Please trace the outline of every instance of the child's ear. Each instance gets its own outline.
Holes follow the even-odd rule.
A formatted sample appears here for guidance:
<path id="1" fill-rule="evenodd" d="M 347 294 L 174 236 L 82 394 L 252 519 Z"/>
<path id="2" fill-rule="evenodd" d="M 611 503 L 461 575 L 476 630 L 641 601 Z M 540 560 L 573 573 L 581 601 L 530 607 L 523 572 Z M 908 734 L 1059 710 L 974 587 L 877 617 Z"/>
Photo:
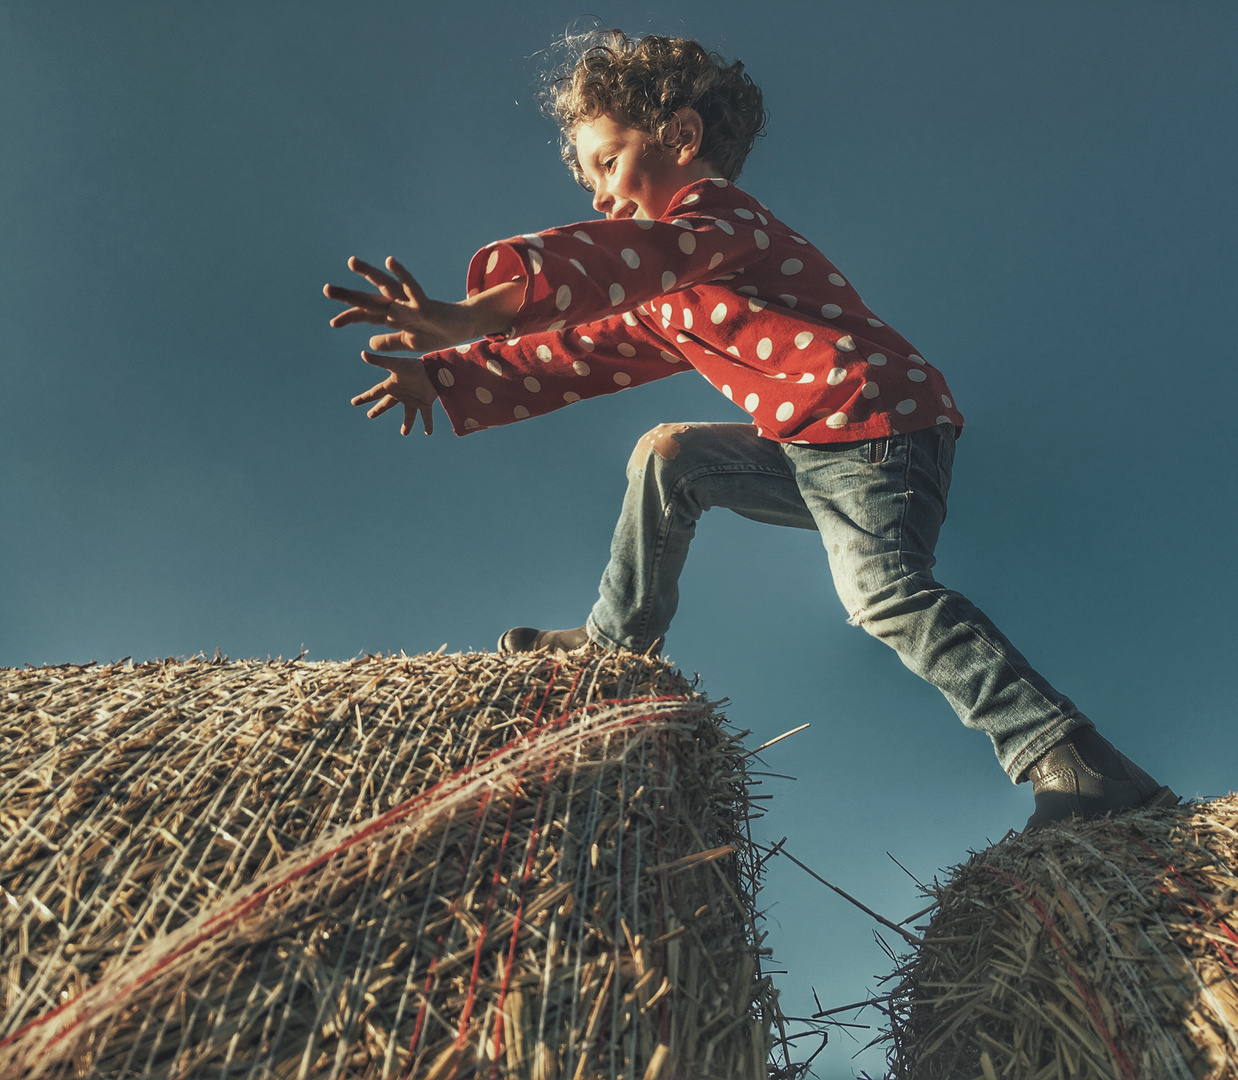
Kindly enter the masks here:
<path id="1" fill-rule="evenodd" d="M 699 112 L 689 107 L 681 107 L 675 114 L 678 124 L 676 143 L 677 165 L 684 166 L 696 159 L 699 154 L 703 138 L 703 122 Z"/>

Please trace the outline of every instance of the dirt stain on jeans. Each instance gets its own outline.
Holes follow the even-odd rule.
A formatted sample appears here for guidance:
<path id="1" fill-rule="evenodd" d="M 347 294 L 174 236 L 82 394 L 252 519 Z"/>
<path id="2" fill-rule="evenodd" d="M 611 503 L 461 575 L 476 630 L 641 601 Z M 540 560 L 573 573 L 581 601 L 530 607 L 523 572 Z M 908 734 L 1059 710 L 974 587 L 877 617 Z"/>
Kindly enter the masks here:
<path id="1" fill-rule="evenodd" d="M 629 467 L 637 470 L 641 470 L 652 454 L 656 453 L 663 461 L 669 461 L 677 456 L 681 448 L 676 436 L 691 430 L 688 423 L 660 425 L 646 433 L 637 443 L 631 456 Z"/>

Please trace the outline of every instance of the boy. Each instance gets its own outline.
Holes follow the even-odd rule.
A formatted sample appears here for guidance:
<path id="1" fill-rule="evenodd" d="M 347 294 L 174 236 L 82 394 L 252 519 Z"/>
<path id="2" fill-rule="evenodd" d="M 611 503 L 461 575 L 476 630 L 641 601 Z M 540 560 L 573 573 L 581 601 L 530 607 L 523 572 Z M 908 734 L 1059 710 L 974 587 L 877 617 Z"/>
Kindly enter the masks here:
<path id="1" fill-rule="evenodd" d="M 894 647 L 904 664 L 941 689 L 964 723 L 990 735 L 1000 763 L 1015 782 L 1031 779 L 1036 807 L 1029 824 L 1177 802 L 1177 797 L 1114 749 L 1071 701 L 1049 686 L 977 607 L 935 581 L 933 552 L 945 511 L 955 439 L 964 422 L 942 375 L 868 309 L 838 270 L 815 248 L 733 184 L 765 121 L 761 94 L 738 62 L 728 65 L 692 40 L 600 33 L 549 93 L 549 107 L 562 129 L 564 159 L 592 194 L 600 219 L 490 244 L 471 260 L 467 299 L 455 304 L 430 300 L 404 267 L 389 258 L 387 273 L 353 259 L 348 265 L 380 290 L 378 294 L 326 286 L 327 297 L 351 304 L 331 325 L 367 322 L 389 327 L 370 348 L 421 352 L 421 359 L 361 355 L 391 374 L 352 403 L 372 402 L 371 418 L 402 403 L 405 435 L 419 412 L 430 435 L 433 403 L 440 398 L 458 435 L 511 422 L 692 368 L 753 416 L 754 424 L 663 424 L 641 438 L 627 466 L 629 485 L 597 601 L 584 626 L 560 632 L 517 627 L 499 639 L 503 650 L 658 648 L 677 606 L 677 582 L 698 518 L 715 505 L 764 522 L 819 530 L 848 620 Z"/>

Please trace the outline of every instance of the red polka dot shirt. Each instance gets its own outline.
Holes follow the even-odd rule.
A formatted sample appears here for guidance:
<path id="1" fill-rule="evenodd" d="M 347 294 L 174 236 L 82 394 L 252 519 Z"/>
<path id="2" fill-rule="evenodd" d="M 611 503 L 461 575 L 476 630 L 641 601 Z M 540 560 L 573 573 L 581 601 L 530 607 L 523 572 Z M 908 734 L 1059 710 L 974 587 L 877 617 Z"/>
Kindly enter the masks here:
<path id="1" fill-rule="evenodd" d="M 749 195 L 723 179 L 704 179 L 680 190 L 661 219 L 594 220 L 497 242 L 476 253 L 468 270 L 469 295 L 524 275 L 528 286 L 511 332 L 422 357 L 457 434 L 498 426 L 693 368 L 752 417 L 761 436 L 782 442 L 825 443 L 870 439 L 945 423 L 964 424 L 943 377 L 900 335 L 875 316 L 831 262 Z"/>

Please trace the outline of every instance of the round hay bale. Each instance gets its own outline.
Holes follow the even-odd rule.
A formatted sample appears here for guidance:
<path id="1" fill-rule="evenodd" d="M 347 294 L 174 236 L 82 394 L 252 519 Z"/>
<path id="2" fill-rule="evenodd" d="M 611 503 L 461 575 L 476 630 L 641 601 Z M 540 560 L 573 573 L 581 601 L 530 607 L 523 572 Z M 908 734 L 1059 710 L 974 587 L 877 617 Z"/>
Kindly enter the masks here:
<path id="1" fill-rule="evenodd" d="M 466 654 L 361 659 L 343 663 L 204 661 L 0 671 L 0 1077 L 317 1078 L 450 1080 L 476 1076 L 552 1080 L 713 1076 L 763 1078 L 777 1006 L 754 921 L 758 865 L 745 824 L 751 813 L 741 740 L 723 728 L 712 704 L 666 664 L 640 655 L 587 652 L 570 656 Z"/>
<path id="2" fill-rule="evenodd" d="M 1238 1077 L 1238 795 L 1176 808 L 1136 812 L 1091 822 L 1062 824 L 1011 835 L 954 869 L 948 882 L 932 890 L 938 903 L 921 945 L 895 977 L 902 977 L 891 1001 L 891 1076 L 897 1080 L 946 1080 L 1007 1077 L 1028 1080 L 1231 1080 Z"/>

